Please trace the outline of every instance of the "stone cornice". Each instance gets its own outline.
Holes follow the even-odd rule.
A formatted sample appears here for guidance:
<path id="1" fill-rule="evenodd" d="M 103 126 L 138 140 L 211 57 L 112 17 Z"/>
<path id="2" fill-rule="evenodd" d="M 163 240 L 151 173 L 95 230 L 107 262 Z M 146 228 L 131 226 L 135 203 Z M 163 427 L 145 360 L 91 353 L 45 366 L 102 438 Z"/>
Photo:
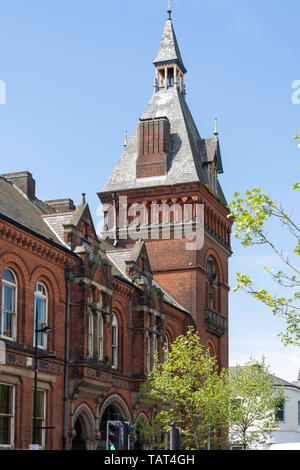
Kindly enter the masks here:
<path id="1" fill-rule="evenodd" d="M 101 284 L 99 284 L 85 276 L 76 276 L 73 281 L 74 283 L 78 284 L 81 282 L 87 285 L 95 287 L 99 290 L 106 293 L 111 296 L 113 294 L 113 290 Z"/>

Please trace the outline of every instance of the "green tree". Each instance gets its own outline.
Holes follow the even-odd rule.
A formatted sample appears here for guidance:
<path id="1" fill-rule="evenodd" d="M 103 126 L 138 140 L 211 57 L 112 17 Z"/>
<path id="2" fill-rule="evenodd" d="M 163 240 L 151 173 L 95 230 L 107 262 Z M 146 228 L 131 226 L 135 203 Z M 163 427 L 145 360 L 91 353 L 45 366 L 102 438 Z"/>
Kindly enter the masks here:
<path id="1" fill-rule="evenodd" d="M 230 400 L 231 405 L 229 410 L 230 440 L 231 445 L 242 445 L 243 449 L 246 450 L 268 445 L 273 432 L 277 429 L 278 423 L 276 420 L 276 409 L 282 401 L 286 399 L 285 394 L 284 387 L 274 387 L 274 379 L 265 363 L 264 357 L 261 363 L 251 359 L 243 367 L 238 366 L 230 371 L 229 376 Z"/>
<path id="2" fill-rule="evenodd" d="M 276 271 L 269 267 L 264 267 L 277 286 L 284 289 L 289 294 L 280 296 L 271 293 L 265 289 L 257 289 L 248 275 L 244 273 L 237 273 L 237 286 L 234 290 L 242 289 L 258 300 L 264 303 L 270 308 L 274 315 L 278 315 L 284 318 L 286 323 L 286 331 L 280 333 L 282 341 L 285 345 L 289 344 L 300 345 L 300 308 L 299 304 L 300 294 L 300 269 L 296 260 L 300 253 L 300 228 L 296 221 L 290 216 L 284 208 L 262 192 L 262 188 L 246 191 L 245 197 L 241 197 L 240 193 L 235 193 L 233 200 L 230 204 L 231 214 L 235 220 L 235 237 L 241 240 L 241 244 L 245 247 L 250 247 L 254 245 L 266 245 L 275 253 L 282 264 L 282 270 Z M 270 221 L 279 222 L 283 228 L 288 231 L 291 237 L 291 241 L 286 252 L 279 247 L 279 243 L 268 235 L 268 225 Z M 295 261 L 291 260 L 288 252 L 292 245 Z M 300 183 L 295 183 L 293 190 L 300 189 Z M 296 135 L 295 139 L 300 141 L 300 136 Z"/>
<path id="3" fill-rule="evenodd" d="M 142 419 L 137 422 L 136 429 L 136 436 L 137 440 L 147 448 L 153 450 L 164 450 L 166 446 L 165 432 L 162 424 L 158 413 L 157 406 L 153 405 L 152 408 L 152 413 L 153 417 L 150 423 Z"/>
<path id="4" fill-rule="evenodd" d="M 166 432 L 170 431 L 170 425 L 173 420 L 182 428 L 182 441 L 185 449 L 200 449 L 209 443 L 214 447 L 220 447 L 225 440 L 228 421 L 228 397 L 226 393 L 227 371 L 218 371 L 216 358 L 210 356 L 208 352 L 201 343 L 199 335 L 193 328 L 189 328 L 187 334 L 179 336 L 166 352 L 163 363 L 158 362 L 157 357 L 153 368 L 149 374 L 146 389 L 148 398 L 155 401 L 158 407 L 156 422 L 160 422 L 162 430 Z"/>

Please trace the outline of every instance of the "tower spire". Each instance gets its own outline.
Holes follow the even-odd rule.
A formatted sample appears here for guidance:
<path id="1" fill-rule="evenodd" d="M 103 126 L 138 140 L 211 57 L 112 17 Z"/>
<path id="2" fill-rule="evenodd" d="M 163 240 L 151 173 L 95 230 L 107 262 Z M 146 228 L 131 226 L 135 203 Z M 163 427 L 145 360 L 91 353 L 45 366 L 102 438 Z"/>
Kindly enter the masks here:
<path id="1" fill-rule="evenodd" d="M 217 136 L 219 135 L 218 130 L 218 122 L 216 117 L 215 122 L 214 135 Z"/>
<path id="2" fill-rule="evenodd" d="M 169 16 L 169 20 L 171 20 L 171 12 L 172 14 L 171 5 L 171 0 L 168 0 L 168 9 L 167 11 Z"/>
<path id="3" fill-rule="evenodd" d="M 157 93 L 161 89 L 166 89 L 171 87 L 179 89 L 185 95 L 184 75 L 187 71 L 184 65 L 179 48 L 171 18 L 171 0 L 168 0 L 168 11 L 169 17 L 166 22 L 160 46 L 154 64 L 156 68 L 156 73 L 154 86 Z"/>

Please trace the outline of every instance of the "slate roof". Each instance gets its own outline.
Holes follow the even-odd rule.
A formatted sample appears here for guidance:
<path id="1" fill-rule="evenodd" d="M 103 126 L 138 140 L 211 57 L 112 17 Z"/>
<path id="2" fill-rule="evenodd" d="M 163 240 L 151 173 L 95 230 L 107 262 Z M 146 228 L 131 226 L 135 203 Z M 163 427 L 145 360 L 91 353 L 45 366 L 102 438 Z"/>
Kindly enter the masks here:
<path id="1" fill-rule="evenodd" d="M 195 124 L 184 95 L 175 85 L 167 89 L 163 88 L 155 91 L 141 119 L 145 120 L 149 119 L 167 117 L 170 123 L 171 141 L 167 164 L 167 174 L 160 177 L 136 178 L 136 168 L 138 140 L 138 125 L 134 131 L 127 145 L 102 191 L 113 191 L 193 182 L 200 182 L 208 186 L 206 163 L 212 162 L 217 154 L 217 166 L 219 174 L 223 172 L 218 135 L 210 139 L 202 139 Z M 184 67 L 182 58 L 171 19 L 168 19 L 165 26 L 159 50 L 155 60 L 153 64 L 176 61 Z M 227 203 L 219 182 L 217 182 L 217 197 L 226 205 Z"/>
<path id="2" fill-rule="evenodd" d="M 49 214 L 42 216 L 44 220 L 58 236 L 61 242 L 61 244 L 65 245 L 64 240 L 63 242 L 64 236 L 64 225 L 68 225 L 70 222 L 72 218 L 73 214 L 73 212 L 67 212 L 69 213 Z"/>
<path id="3" fill-rule="evenodd" d="M 162 89 L 158 92 L 154 93 L 141 119 L 148 119 L 162 117 L 166 117 L 170 120 L 171 136 L 170 152 L 168 158 L 168 163 L 167 174 L 163 176 L 138 179 L 136 177 L 137 143 L 137 136 L 138 126 L 134 131 L 129 141 L 106 184 L 102 191 L 111 191 L 153 186 L 157 186 L 164 185 L 199 181 L 206 185 L 208 181 L 203 168 L 204 154 L 204 145 L 193 119 L 185 99 L 181 92 L 174 87 L 167 89 Z M 226 200 L 219 184 L 218 187 L 218 196 L 226 205 Z"/>
<path id="4" fill-rule="evenodd" d="M 297 384 L 289 382 L 283 379 L 279 378 L 275 376 L 273 376 L 275 382 L 275 386 L 280 386 L 291 387 L 296 388 L 300 390 L 300 388 Z"/>
<path id="5" fill-rule="evenodd" d="M 88 204 L 86 202 L 82 202 L 74 210 L 63 213 L 47 214 L 42 216 L 45 221 L 57 235 L 63 245 L 67 246 L 64 241 L 64 234 L 65 226 L 74 226 L 76 227 L 84 214 L 85 210 L 91 220 Z M 93 230 L 95 230 L 93 224 L 92 226 Z"/>
<path id="6" fill-rule="evenodd" d="M 175 33 L 171 19 L 168 19 L 166 23 L 159 49 L 158 53 L 155 60 L 154 59 L 154 64 L 160 64 L 160 63 L 176 61 L 180 65 L 183 72 L 185 73 L 186 71 L 179 48 Z"/>
<path id="7" fill-rule="evenodd" d="M 30 201 L 16 186 L 9 182 L 4 178 L 0 176 L 0 214 L 23 226 L 39 235 L 44 237 L 60 245 L 62 245 L 61 241 L 53 231 L 42 218 L 43 212 L 39 205 L 39 201 Z"/>
<path id="8" fill-rule="evenodd" d="M 109 251 L 108 249 L 105 253 L 107 257 L 112 264 L 112 274 L 124 277 L 127 281 L 132 282 L 132 279 L 127 275 L 126 270 L 126 262 L 132 258 L 132 253 L 136 247 L 131 248 L 133 249 L 124 249 L 120 250 L 116 249 Z M 153 284 L 163 292 L 163 297 L 165 301 L 177 308 L 189 314 L 189 312 L 180 304 L 164 289 L 155 281 L 153 280 Z"/>
<path id="9" fill-rule="evenodd" d="M 277 386 L 282 386 L 296 388 L 300 390 L 300 386 L 295 383 L 292 383 L 278 377 L 272 374 L 268 374 L 274 379 L 274 385 Z M 236 373 L 236 367 L 230 367 L 230 371 L 234 374 Z M 245 366 L 241 366 L 242 369 Z"/>

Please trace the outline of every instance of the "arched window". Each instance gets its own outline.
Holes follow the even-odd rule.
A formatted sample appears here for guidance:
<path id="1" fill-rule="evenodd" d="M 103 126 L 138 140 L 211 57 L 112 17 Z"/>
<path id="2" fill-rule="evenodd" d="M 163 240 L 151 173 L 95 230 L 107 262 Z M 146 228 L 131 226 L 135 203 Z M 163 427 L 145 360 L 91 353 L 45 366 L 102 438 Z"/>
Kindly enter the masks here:
<path id="1" fill-rule="evenodd" d="M 153 352 L 154 358 L 153 356 L 153 361 L 155 361 L 155 355 L 158 354 L 158 342 L 157 335 L 154 335 L 153 342 L 154 349 Z"/>
<path id="2" fill-rule="evenodd" d="M 93 357 L 93 314 L 91 310 L 89 308 L 88 317 L 88 357 Z"/>
<path id="3" fill-rule="evenodd" d="M 147 372 L 150 372 L 151 364 L 151 348 L 149 334 L 150 333 L 146 332 L 146 366 Z"/>
<path id="4" fill-rule="evenodd" d="M 215 261 L 212 257 L 209 257 L 207 261 L 207 267 L 206 265 L 207 273 L 208 289 L 208 293 L 207 306 L 212 309 L 217 310 L 218 308 L 218 292 L 217 288 L 218 284 L 218 278 L 217 267 Z"/>
<path id="5" fill-rule="evenodd" d="M 118 366 L 118 323 L 117 318 L 115 314 L 113 314 L 112 319 L 112 367 L 117 368 Z"/>
<path id="6" fill-rule="evenodd" d="M 48 309 L 48 296 L 46 288 L 43 283 L 39 282 L 35 285 L 34 296 L 34 327 L 33 344 L 35 347 L 35 329 L 40 330 L 47 325 Z M 37 346 L 41 348 L 46 349 L 47 345 L 47 335 L 43 333 L 37 333 Z"/>
<path id="7" fill-rule="evenodd" d="M 150 369 L 151 371 L 153 367 L 155 362 L 155 354 L 157 354 L 158 350 L 158 348 L 157 337 L 155 333 L 152 333 L 150 337 Z"/>
<path id="8" fill-rule="evenodd" d="M 163 340 L 163 353 L 164 357 L 167 351 L 168 353 L 169 345 L 169 341 L 167 335 L 164 335 Z"/>
<path id="9" fill-rule="evenodd" d="M 15 276 L 11 270 L 5 269 L 2 275 L 2 293 L 1 312 L 1 316 L 0 335 L 12 339 L 16 339 L 16 307 L 17 303 L 16 299 L 17 289 L 17 284 Z"/>
<path id="10" fill-rule="evenodd" d="M 103 318 L 101 314 L 99 314 L 98 319 L 98 360 L 103 360 Z"/>

